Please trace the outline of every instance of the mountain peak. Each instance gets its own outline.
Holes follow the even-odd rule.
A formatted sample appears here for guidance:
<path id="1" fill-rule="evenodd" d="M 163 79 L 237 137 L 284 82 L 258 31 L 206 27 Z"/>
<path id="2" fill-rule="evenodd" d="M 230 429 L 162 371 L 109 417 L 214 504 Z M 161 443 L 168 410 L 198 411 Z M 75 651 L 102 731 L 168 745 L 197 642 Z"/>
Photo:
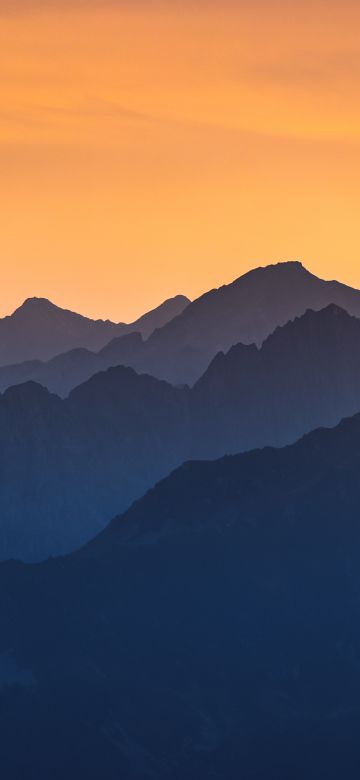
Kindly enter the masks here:
<path id="1" fill-rule="evenodd" d="M 81 315 L 78 315 L 68 310 L 65 310 L 46 298 L 34 296 L 26 298 L 20 306 L 7 319 L 21 320 L 30 321 L 38 318 L 42 319 L 47 316 L 52 316 L 57 319 L 65 317 L 68 315 L 81 318 Z"/>
<path id="2" fill-rule="evenodd" d="M 291 269 L 303 270 L 307 272 L 308 272 L 304 265 L 303 265 L 302 261 L 298 260 L 288 260 L 284 261 L 280 261 L 276 263 L 270 264 L 267 266 L 268 268 Z"/>
<path id="3" fill-rule="evenodd" d="M 40 296 L 33 296 L 25 299 L 22 305 L 25 306 L 35 304 L 49 304 L 53 305 L 50 300 L 44 297 Z"/>
<path id="4" fill-rule="evenodd" d="M 297 274 L 301 274 L 304 276 L 312 276 L 311 272 L 307 269 L 300 260 L 288 260 L 256 267 L 251 269 L 234 280 L 233 284 L 241 283 L 250 278 L 266 275 L 266 277 L 272 276 L 281 277 Z"/>
<path id="5" fill-rule="evenodd" d="M 190 302 L 190 301 L 185 295 L 177 295 L 163 301 L 160 305 L 143 315 L 131 325 L 137 330 L 141 330 L 142 334 L 145 338 L 149 337 L 154 330 L 162 327 L 179 315 L 186 309 Z"/>
<path id="6" fill-rule="evenodd" d="M 332 315 L 336 316 L 340 316 L 344 318 L 354 317 L 350 314 L 344 308 L 339 305 L 335 303 L 330 303 L 321 310 L 319 311 L 327 312 Z"/>
<path id="7" fill-rule="evenodd" d="M 38 309 L 57 309 L 59 308 L 48 299 L 43 297 L 32 296 L 34 297 L 29 297 L 25 299 L 21 305 L 15 310 L 14 314 L 21 311 L 33 309 L 33 310 Z"/>
<path id="8" fill-rule="evenodd" d="M 176 295 L 171 297 L 164 300 L 162 305 L 164 306 L 171 305 L 175 303 L 183 303 L 184 305 L 188 305 L 191 301 L 188 297 L 182 294 L 178 294 Z"/>
<path id="9" fill-rule="evenodd" d="M 302 324 L 306 325 L 308 322 L 313 321 L 317 323 L 317 327 L 319 328 L 324 324 L 329 325 L 338 321 L 345 323 L 350 323 L 351 320 L 357 320 L 360 319 L 351 314 L 342 307 L 335 303 L 330 303 L 320 309 L 316 309 L 309 307 L 304 313 L 299 315 L 284 325 L 277 328 L 275 330 L 267 339 L 271 339 L 279 330 L 283 331 L 286 330 L 290 331 L 293 327 L 301 327 Z"/>
<path id="10" fill-rule="evenodd" d="M 2 398 L 17 403 L 23 400 L 25 403 L 37 401 L 41 402 L 58 397 L 54 394 L 50 393 L 48 389 L 37 382 L 30 380 L 29 381 L 7 388 L 3 394 Z"/>
<path id="11" fill-rule="evenodd" d="M 304 265 L 303 265 L 302 261 L 298 260 L 287 260 L 283 261 L 279 261 L 275 263 L 271 263 L 264 266 L 261 266 L 253 270 L 266 270 L 271 271 L 275 269 L 280 271 L 295 270 L 300 270 L 308 272 Z"/>

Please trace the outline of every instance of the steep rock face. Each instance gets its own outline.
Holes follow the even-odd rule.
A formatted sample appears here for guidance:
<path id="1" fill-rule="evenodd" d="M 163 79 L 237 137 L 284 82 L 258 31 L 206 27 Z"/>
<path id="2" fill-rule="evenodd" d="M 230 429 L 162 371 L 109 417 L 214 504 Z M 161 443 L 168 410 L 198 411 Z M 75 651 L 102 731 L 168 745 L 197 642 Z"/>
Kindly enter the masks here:
<path id="1" fill-rule="evenodd" d="M 134 331 L 140 332 L 147 338 L 155 328 L 161 327 L 185 308 L 189 301 L 183 296 L 176 296 L 140 318 L 130 325 L 122 323 L 116 324 L 109 321 L 93 320 L 57 306 L 43 298 L 29 298 L 11 315 L 0 319 L 0 365 L 12 364 L 35 359 L 47 360 L 58 354 L 78 347 L 99 350 L 114 337 Z M 22 379 L 31 378 L 27 376 Z"/>
<path id="2" fill-rule="evenodd" d="M 317 431 L 283 450 L 264 449 L 210 463 L 186 463 L 108 527 L 95 541 L 74 555 L 33 566 L 11 563 L 0 565 L 0 657 L 7 669 L 8 684 L 0 686 L 0 724 L 2 732 L 2 769 L 8 780 L 55 777 L 106 778 L 190 778 L 194 780 L 252 777 L 258 780 L 317 777 L 357 779 L 360 754 L 358 735 L 360 723 L 358 702 L 360 633 L 358 615 L 359 591 L 360 416 L 356 417 L 329 431 Z"/>

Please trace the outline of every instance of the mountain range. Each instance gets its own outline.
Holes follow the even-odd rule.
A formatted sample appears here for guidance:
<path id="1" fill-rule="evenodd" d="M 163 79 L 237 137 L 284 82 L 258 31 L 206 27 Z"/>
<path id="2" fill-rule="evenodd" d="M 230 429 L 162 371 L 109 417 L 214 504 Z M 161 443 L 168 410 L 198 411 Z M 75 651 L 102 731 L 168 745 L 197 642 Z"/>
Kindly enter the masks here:
<path id="1" fill-rule="evenodd" d="M 119 366 L 98 374 L 72 391 L 67 399 L 61 399 L 36 383 L 15 386 L 7 390 L 0 399 L 0 558 L 17 557 L 33 560 L 74 549 L 96 534 L 116 511 L 124 509 L 171 470 L 188 458 L 213 458 L 267 445 L 283 446 L 317 426 L 334 426 L 343 418 L 360 410 L 360 321 L 333 305 L 316 312 L 310 311 L 275 331 L 259 348 L 254 345 L 239 345 L 216 357 L 203 376 L 192 388 L 179 388 L 147 375 L 138 375 L 133 369 Z"/>
<path id="2" fill-rule="evenodd" d="M 202 451 L 206 440 L 207 456 L 215 457 L 269 444 L 277 446 L 288 444 L 319 425 L 334 426 L 345 416 L 350 416 L 360 410 L 360 319 L 351 316 L 333 304 L 317 312 L 310 310 L 300 317 L 275 330 L 259 349 L 254 345 L 235 345 L 226 354 L 218 353 L 203 376 L 195 385 L 192 392 L 193 412 L 201 431 Z"/>
<path id="3" fill-rule="evenodd" d="M 139 332 L 146 338 L 157 328 L 162 326 L 186 307 L 190 301 L 184 296 L 179 295 L 164 302 L 154 310 L 147 313 L 131 324 L 116 324 L 108 320 L 93 320 L 76 313 L 60 308 L 44 298 L 29 298 L 11 315 L 0 319 L 0 365 L 17 363 L 35 359 L 47 360 L 62 352 L 81 347 L 95 350 L 99 350 L 114 337 L 135 331 Z"/>
<path id="4" fill-rule="evenodd" d="M 358 692 L 360 683 L 359 565 L 360 423 L 359 414 L 331 430 L 317 430 L 284 450 L 268 448 L 211 462 L 187 462 L 121 516 L 117 517 L 97 539 L 75 554 L 33 566 L 17 563 L 0 564 L 0 722 L 2 737 L 1 766 L 6 780 L 59 780 L 64 777 L 122 779 L 234 780 L 240 777 L 267 780 L 339 779 L 357 780 L 360 757 Z"/>
<path id="5" fill-rule="evenodd" d="M 324 281 L 311 274 L 299 262 L 289 262 L 255 269 L 229 284 L 207 293 L 191 303 L 179 296 L 130 326 L 99 323 L 100 345 L 87 350 L 84 336 L 74 338 L 72 331 L 66 333 L 72 349 L 47 361 L 29 361 L 19 364 L 19 350 L 25 350 L 21 335 L 16 338 L 17 357 L 11 360 L 12 365 L 0 366 L 0 390 L 5 390 L 9 386 L 30 380 L 38 382 L 61 396 L 66 396 L 76 386 L 97 372 L 116 365 L 127 365 L 142 373 L 147 373 L 175 384 L 194 384 L 205 371 L 211 361 L 219 351 L 227 351 L 237 343 L 260 345 L 276 328 L 301 315 L 308 309 L 319 310 L 332 303 L 360 318 L 360 292 L 337 282 Z M 35 346 L 37 336 L 29 319 L 24 330 L 32 334 L 33 341 L 32 352 L 40 351 Z M 0 351 L 0 363 L 4 364 L 4 349 L 10 354 L 13 346 L 3 337 L 3 352 Z M 50 329 L 52 348 L 54 352 L 54 336 Z M 91 339 L 96 338 L 90 328 Z M 43 325 L 40 336 L 44 337 Z"/>
<path id="6" fill-rule="evenodd" d="M 240 277 L 230 284 L 208 292 L 188 305 L 181 314 L 174 318 L 162 328 L 155 331 L 146 343 L 146 353 L 133 363 L 133 367 L 176 384 L 186 383 L 193 384 L 203 373 L 214 356 L 220 351 L 228 351 L 230 347 L 238 343 L 260 345 L 276 328 L 301 315 L 308 309 L 319 310 L 333 303 L 355 316 L 360 317 L 360 291 L 334 281 L 323 281 L 305 269 L 300 262 L 285 262 L 254 269 Z"/>

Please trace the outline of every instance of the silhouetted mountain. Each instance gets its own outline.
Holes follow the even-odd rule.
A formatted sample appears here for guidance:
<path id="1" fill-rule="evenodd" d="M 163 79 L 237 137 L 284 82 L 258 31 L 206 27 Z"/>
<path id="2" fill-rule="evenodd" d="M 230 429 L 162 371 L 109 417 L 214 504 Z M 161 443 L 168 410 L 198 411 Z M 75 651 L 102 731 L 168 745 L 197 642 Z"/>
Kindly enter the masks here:
<path id="1" fill-rule="evenodd" d="M 260 345 L 273 330 L 300 315 L 310 308 L 317 311 L 333 303 L 360 318 L 360 292 L 337 282 L 328 282 L 317 278 L 295 261 L 256 269 L 244 275 L 231 284 L 209 292 L 186 306 L 186 300 L 179 296 L 180 315 L 168 317 L 169 323 L 157 328 L 144 343 L 139 337 L 130 342 L 115 338 L 108 350 L 102 351 L 96 356 L 82 351 L 56 355 L 56 360 L 45 364 L 33 361 L 20 365 L 0 367 L 0 391 L 13 384 L 30 380 L 38 381 L 51 391 L 63 395 L 98 371 L 114 365 L 127 365 L 142 373 L 147 373 L 175 384 L 192 384 L 199 378 L 219 351 L 226 351 L 237 343 Z M 147 317 L 151 317 L 151 329 L 156 325 L 151 313 L 127 328 L 148 336 Z M 164 310 L 154 310 L 168 312 L 167 303 Z"/>
<path id="2" fill-rule="evenodd" d="M 184 311 L 160 330 L 156 330 L 147 342 L 145 354 L 131 364 L 138 370 L 142 370 L 176 384 L 192 383 L 199 378 L 217 352 L 226 351 L 237 343 L 260 345 L 274 329 L 302 314 L 308 309 L 319 310 L 333 302 L 353 315 L 360 317 L 360 292 L 335 281 L 324 281 L 311 274 L 298 262 L 288 262 L 255 269 L 237 279 L 232 283 L 211 291 L 192 302 Z"/>
<path id="3" fill-rule="evenodd" d="M 134 362 L 134 356 L 142 353 L 145 348 L 145 343 L 141 334 L 135 331 L 113 339 L 98 352 L 94 352 L 84 348 L 79 348 L 60 354 L 48 361 L 27 361 L 22 363 L 0 367 L 0 392 L 16 384 L 34 381 L 44 386 L 51 392 L 56 393 L 62 397 L 66 397 L 74 388 L 102 370 L 120 365 L 128 365 Z"/>
<path id="4" fill-rule="evenodd" d="M 182 312 L 189 305 L 190 301 L 185 295 L 177 295 L 166 300 L 156 308 L 146 313 L 129 325 L 127 324 L 128 332 L 139 332 L 145 340 L 152 334 L 155 329 L 161 328 Z"/>
<path id="5" fill-rule="evenodd" d="M 350 416 L 360 410 L 360 319 L 351 316 L 334 304 L 316 312 L 309 310 L 301 317 L 276 330 L 259 349 L 254 345 L 235 345 L 226 355 L 219 353 L 192 391 L 193 412 L 201 431 L 202 448 L 206 440 L 207 455 L 218 457 L 226 452 L 231 453 L 268 444 L 279 446 L 290 443 L 319 425 L 334 426 L 345 416 Z"/>
<path id="6" fill-rule="evenodd" d="M 189 455 L 189 417 L 186 393 L 146 375 L 139 376 L 131 369 L 119 367 L 96 376 L 72 392 L 69 398 L 63 401 L 34 382 L 9 388 L 0 399 L 0 558 L 19 557 L 32 560 L 73 549 L 99 531 L 118 506 L 125 507 Z"/>
<path id="7" fill-rule="evenodd" d="M 319 425 L 331 426 L 360 409 L 360 321 L 333 305 L 318 312 L 311 311 L 275 331 L 260 347 L 239 345 L 216 357 L 203 377 L 193 388 L 177 388 L 147 375 L 137 375 L 131 368 L 117 367 L 96 375 L 73 391 L 67 399 L 62 400 L 35 383 L 15 386 L 0 396 L 0 558 L 18 557 L 30 560 L 73 549 L 93 536 L 118 508 L 122 510 L 186 458 L 211 458 L 260 446 L 287 444 Z"/>
<path id="8" fill-rule="evenodd" d="M 0 565 L 0 724 L 2 737 L 1 766 L 6 780 L 62 778 L 96 780 L 208 779 L 300 780 L 317 778 L 357 780 L 360 760 L 358 691 L 360 683 L 359 650 L 360 645 L 359 592 L 360 419 L 359 415 L 329 431 L 319 430 L 285 450 L 266 449 L 209 463 L 187 463 L 111 524 L 99 538 L 77 554 L 35 566 L 10 563 Z"/>
<path id="9" fill-rule="evenodd" d="M 173 317 L 179 314 L 189 302 L 183 295 L 168 300 L 130 325 L 122 323 L 117 324 L 107 321 L 90 319 L 70 311 L 59 308 L 46 299 L 40 298 L 29 298 L 11 315 L 0 319 L 0 365 L 12 364 L 35 359 L 46 360 L 62 352 L 79 347 L 84 347 L 95 350 L 100 349 L 114 337 L 134 331 L 141 332 L 146 338 L 156 328 L 161 327 Z"/>

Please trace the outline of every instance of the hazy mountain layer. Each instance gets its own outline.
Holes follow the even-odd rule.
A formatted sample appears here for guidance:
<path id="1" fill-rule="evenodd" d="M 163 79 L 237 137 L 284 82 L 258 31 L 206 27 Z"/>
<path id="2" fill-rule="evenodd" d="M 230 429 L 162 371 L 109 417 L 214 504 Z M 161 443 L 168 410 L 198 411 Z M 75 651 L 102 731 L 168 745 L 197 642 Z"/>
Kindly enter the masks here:
<path id="1" fill-rule="evenodd" d="M 77 386 L 90 378 L 97 373 L 108 368 L 121 365 L 132 365 L 135 355 L 139 356 L 146 349 L 146 343 L 140 333 L 132 332 L 113 339 L 98 352 L 80 347 L 58 355 L 47 361 L 34 360 L 7 366 L 0 366 L 0 391 L 4 391 L 9 387 L 30 381 L 34 381 L 45 387 L 51 392 L 65 397 Z"/>
<path id="2" fill-rule="evenodd" d="M 155 328 L 161 327 L 173 317 L 179 314 L 189 302 L 184 296 L 177 296 L 166 301 L 131 324 L 115 323 L 109 321 L 93 320 L 56 306 L 46 299 L 40 298 L 29 298 L 11 315 L 0 319 L 0 365 L 12 364 L 35 359 L 47 360 L 62 352 L 81 347 L 98 350 L 113 338 L 134 331 L 140 332 L 144 337 L 148 337 Z"/>
<path id="3" fill-rule="evenodd" d="M 92 374 L 111 366 L 124 364 L 175 384 L 192 384 L 201 376 L 217 353 L 228 349 L 238 343 L 260 345 L 276 328 L 301 315 L 310 308 L 316 311 L 334 303 L 353 315 L 360 317 L 360 292 L 337 282 L 324 281 L 311 274 L 296 261 L 256 269 L 244 275 L 230 284 L 209 292 L 189 304 L 180 296 L 144 318 L 130 326 L 116 326 L 122 335 L 127 330 L 138 331 L 145 338 L 149 332 L 147 317 L 150 317 L 153 333 L 145 342 L 138 336 L 129 341 L 116 338 L 96 355 L 84 350 L 73 350 L 68 354 L 60 354 L 48 363 L 33 362 L 0 368 L 0 389 L 29 380 L 37 381 L 53 392 L 65 396 L 79 383 L 87 380 Z M 114 326 L 106 322 L 106 334 L 101 334 L 101 344 L 110 340 L 114 334 L 108 330 Z M 160 321 L 160 313 L 165 313 L 168 320 L 167 325 Z"/>
<path id="4" fill-rule="evenodd" d="M 199 378 L 217 352 L 226 351 L 237 342 L 260 345 L 276 328 L 301 315 L 308 309 L 320 310 L 333 302 L 353 315 L 360 317 L 360 292 L 335 281 L 324 281 L 310 273 L 298 262 L 288 262 L 255 269 L 237 279 L 232 283 L 211 291 L 192 302 L 183 312 L 160 330 L 155 330 L 148 342 L 145 355 L 133 364 L 135 368 L 143 370 L 174 383 L 192 383 Z"/>
<path id="5" fill-rule="evenodd" d="M 360 322 L 333 305 L 319 312 L 311 312 L 279 329 L 258 349 L 254 346 L 237 345 L 226 355 L 219 355 L 193 389 L 175 387 L 147 375 L 137 375 L 131 368 L 117 367 L 96 375 L 63 400 L 34 383 L 12 387 L 0 397 L 0 554 L 2 558 L 19 557 L 32 560 L 75 548 L 98 532 L 116 511 L 124 509 L 172 469 L 188 458 L 212 458 L 265 445 L 284 445 L 320 425 L 331 426 L 360 409 Z"/>
<path id="6" fill-rule="evenodd" d="M 289 443 L 319 425 L 334 426 L 344 416 L 354 415 L 360 408 L 360 319 L 352 317 L 333 304 L 318 312 L 311 311 L 275 331 L 258 350 L 254 345 L 236 345 L 226 355 L 219 353 L 192 391 L 192 400 L 195 416 L 203 433 L 201 438 L 203 446 L 207 430 L 207 454 L 217 458 L 225 452 L 235 452 L 269 444 L 280 446 Z"/>

